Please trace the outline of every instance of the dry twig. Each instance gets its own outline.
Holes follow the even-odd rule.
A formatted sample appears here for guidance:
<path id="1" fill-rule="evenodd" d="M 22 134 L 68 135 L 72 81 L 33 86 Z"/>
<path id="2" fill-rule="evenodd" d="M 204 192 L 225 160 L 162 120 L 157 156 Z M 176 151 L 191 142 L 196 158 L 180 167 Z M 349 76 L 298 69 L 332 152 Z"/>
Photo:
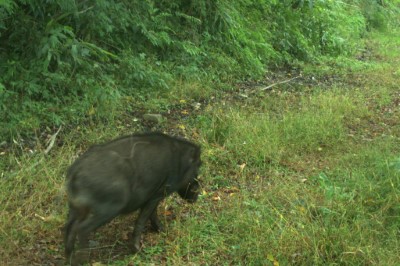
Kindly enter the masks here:
<path id="1" fill-rule="evenodd" d="M 264 91 L 270 89 L 275 86 L 280 84 L 284 84 L 292 81 L 293 80 L 298 78 L 302 76 L 300 75 L 295 77 L 294 77 L 290 79 L 282 81 L 275 83 L 272 84 L 260 89 L 260 91 Z"/>
<path id="2" fill-rule="evenodd" d="M 49 144 L 45 151 L 44 150 L 44 154 L 48 154 L 53 147 L 56 139 L 56 137 L 60 131 L 62 127 L 60 125 L 60 127 L 54 135 L 52 135 L 48 142 Z"/>

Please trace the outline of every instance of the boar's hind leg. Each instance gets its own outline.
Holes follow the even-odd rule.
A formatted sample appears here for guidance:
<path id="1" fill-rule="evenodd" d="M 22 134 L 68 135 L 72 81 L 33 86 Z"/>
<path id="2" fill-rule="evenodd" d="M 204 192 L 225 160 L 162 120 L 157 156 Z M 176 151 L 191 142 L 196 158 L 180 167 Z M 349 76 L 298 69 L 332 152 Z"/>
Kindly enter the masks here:
<path id="1" fill-rule="evenodd" d="M 80 248 L 86 248 L 88 245 L 88 235 L 95 230 L 105 224 L 109 222 L 119 214 L 123 206 L 122 204 L 104 204 L 103 206 L 99 206 L 94 210 L 90 216 L 87 216 L 85 220 L 81 221 L 77 227 L 78 236 L 80 244 Z"/>
<path id="2" fill-rule="evenodd" d="M 145 226 L 146 222 L 148 221 L 151 216 L 153 220 L 153 212 L 156 212 L 157 206 L 160 201 L 158 198 L 157 200 L 153 200 L 149 202 L 143 207 L 141 209 L 139 216 L 136 221 L 135 226 L 133 233 L 133 252 L 135 253 L 139 251 L 140 249 L 140 245 L 141 235 Z M 157 220 L 158 222 L 158 217 Z"/>
<path id="3" fill-rule="evenodd" d="M 65 250 L 65 255 L 68 261 L 70 259 L 74 246 L 77 234 L 78 227 L 79 225 L 79 221 L 85 219 L 85 218 L 88 214 L 88 210 L 86 209 L 82 209 L 79 211 L 71 205 L 70 206 L 68 214 L 68 220 L 65 226 L 65 236 L 64 240 Z"/>
<path id="4" fill-rule="evenodd" d="M 68 215 L 68 220 L 65 226 L 65 234 L 64 238 L 65 254 L 66 258 L 69 259 L 73 250 L 74 245 L 76 237 L 76 226 L 77 222 L 74 211 L 70 208 Z"/>

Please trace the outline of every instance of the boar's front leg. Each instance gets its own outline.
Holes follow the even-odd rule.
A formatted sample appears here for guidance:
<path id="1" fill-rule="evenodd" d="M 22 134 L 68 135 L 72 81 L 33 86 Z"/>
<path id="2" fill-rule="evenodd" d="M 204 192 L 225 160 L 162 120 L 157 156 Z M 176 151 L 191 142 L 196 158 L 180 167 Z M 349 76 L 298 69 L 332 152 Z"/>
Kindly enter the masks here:
<path id="1" fill-rule="evenodd" d="M 151 226 L 154 231 L 159 232 L 163 232 L 164 230 L 164 228 L 158 217 L 157 212 L 157 206 L 152 213 L 150 217 Z"/>
<path id="2" fill-rule="evenodd" d="M 156 212 L 160 199 L 150 200 L 144 207 L 142 207 L 139 215 L 136 221 L 133 233 L 133 252 L 135 253 L 139 251 L 140 249 L 140 245 L 141 235 L 147 222 L 151 216 L 153 220 L 153 212 Z"/>

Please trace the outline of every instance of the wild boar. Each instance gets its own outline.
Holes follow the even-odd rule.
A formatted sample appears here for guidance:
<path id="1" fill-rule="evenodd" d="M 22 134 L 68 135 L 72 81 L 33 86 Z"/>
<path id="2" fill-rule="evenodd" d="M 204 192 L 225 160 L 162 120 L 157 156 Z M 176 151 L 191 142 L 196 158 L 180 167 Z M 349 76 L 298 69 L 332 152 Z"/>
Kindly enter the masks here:
<path id="1" fill-rule="evenodd" d="M 74 249 L 75 240 L 78 235 L 80 248 L 88 247 L 88 234 L 107 223 L 120 214 L 127 214 L 140 209 L 140 213 L 136 221 L 133 233 L 133 252 L 139 251 L 141 235 L 147 221 L 150 220 L 152 228 L 161 232 L 162 227 L 157 214 L 157 207 L 160 201 L 173 192 L 177 192 L 181 197 L 189 202 L 196 202 L 199 191 L 199 184 L 197 179 L 199 168 L 201 164 L 200 147 L 188 141 L 165 135 L 161 133 L 149 133 L 122 137 L 105 144 L 93 146 L 76 160 L 68 169 L 66 182 L 67 188 L 69 211 L 65 229 L 65 254 L 68 261 L 71 257 Z"/>

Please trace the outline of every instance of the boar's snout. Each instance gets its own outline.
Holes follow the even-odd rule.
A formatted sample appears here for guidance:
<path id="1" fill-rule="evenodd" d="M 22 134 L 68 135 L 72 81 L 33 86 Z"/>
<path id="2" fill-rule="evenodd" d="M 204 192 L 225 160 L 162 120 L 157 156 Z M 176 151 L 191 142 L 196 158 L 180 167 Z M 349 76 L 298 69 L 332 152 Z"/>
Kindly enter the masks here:
<path id="1" fill-rule="evenodd" d="M 179 195 L 188 202 L 191 203 L 193 203 L 197 201 L 199 193 L 200 193 L 200 186 L 198 181 L 196 180 L 194 180 L 186 187 L 178 192 Z"/>

